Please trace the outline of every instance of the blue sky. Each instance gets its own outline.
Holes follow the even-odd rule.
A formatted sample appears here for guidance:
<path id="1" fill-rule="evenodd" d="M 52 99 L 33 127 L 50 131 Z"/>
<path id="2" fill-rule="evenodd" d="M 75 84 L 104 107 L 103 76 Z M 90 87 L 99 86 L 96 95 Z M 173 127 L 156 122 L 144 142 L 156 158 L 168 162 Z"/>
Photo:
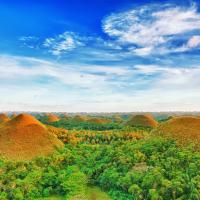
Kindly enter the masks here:
<path id="1" fill-rule="evenodd" d="M 96 1 L 92 0 L 54 1 L 11 1 L 0 1 L 0 95 L 0 110 L 27 111 L 55 111 L 78 112 L 120 112 L 143 111 L 200 111 L 200 1 L 172 1 L 134 0 L 102 0 Z"/>

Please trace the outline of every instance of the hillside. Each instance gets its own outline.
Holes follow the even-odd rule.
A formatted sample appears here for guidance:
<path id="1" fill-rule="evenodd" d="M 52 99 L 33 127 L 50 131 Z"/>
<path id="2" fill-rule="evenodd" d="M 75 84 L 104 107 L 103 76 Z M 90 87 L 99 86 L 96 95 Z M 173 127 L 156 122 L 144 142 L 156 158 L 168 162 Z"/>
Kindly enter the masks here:
<path id="1" fill-rule="evenodd" d="M 1 115 L 0 113 L 0 123 L 9 121 L 10 119 L 7 115 L 2 113 Z"/>
<path id="2" fill-rule="evenodd" d="M 152 116 L 148 114 L 149 115 L 145 114 L 147 115 L 135 115 L 130 118 L 127 122 L 126 125 L 130 126 L 143 127 L 155 127 L 159 124 L 158 123 L 153 117 L 154 116 Z"/>
<path id="3" fill-rule="evenodd" d="M 110 123 L 111 121 L 111 120 L 103 118 L 89 118 L 87 121 L 91 123 L 101 124 Z"/>
<path id="4" fill-rule="evenodd" d="M 60 119 L 57 115 L 51 114 L 49 114 L 48 117 L 48 122 L 55 122 L 60 120 Z"/>
<path id="5" fill-rule="evenodd" d="M 176 117 L 164 123 L 160 124 L 160 126 L 153 131 L 154 134 L 159 135 L 163 137 L 177 140 L 179 144 L 183 144 L 184 145 L 192 142 L 198 144 L 200 141 L 200 119 L 199 117 L 189 116 L 183 116 L 181 117 Z"/>
<path id="6" fill-rule="evenodd" d="M 27 114 L 21 114 L 16 117 L 0 126 L 0 151 L 3 156 L 10 159 L 24 160 L 25 159 L 31 159 L 37 156 L 47 155 L 53 151 L 57 147 L 61 147 L 62 143 L 54 134 L 50 133 L 46 127 L 32 116 Z"/>
<path id="7" fill-rule="evenodd" d="M 74 120 L 78 122 L 82 122 L 87 121 L 88 117 L 86 116 L 80 115 L 76 115 L 73 117 L 73 121 Z"/>

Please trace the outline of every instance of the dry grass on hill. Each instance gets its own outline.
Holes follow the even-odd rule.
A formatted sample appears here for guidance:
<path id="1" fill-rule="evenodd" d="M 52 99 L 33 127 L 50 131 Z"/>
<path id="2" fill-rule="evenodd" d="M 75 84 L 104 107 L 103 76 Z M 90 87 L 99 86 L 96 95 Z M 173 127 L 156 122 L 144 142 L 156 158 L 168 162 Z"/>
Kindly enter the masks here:
<path id="1" fill-rule="evenodd" d="M 89 118 L 87 121 L 91 123 L 102 124 L 108 123 L 112 121 L 111 120 L 103 118 Z"/>
<path id="2" fill-rule="evenodd" d="M 7 115 L 2 113 L 1 115 L 0 113 L 0 123 L 6 122 L 10 120 L 10 119 Z"/>
<path id="3" fill-rule="evenodd" d="M 5 157 L 9 159 L 24 160 L 28 160 L 38 156 L 42 156 L 47 155 L 53 152 L 57 148 L 63 145 L 61 141 L 52 133 L 46 128 L 46 126 L 41 123 L 36 119 L 32 116 L 27 114 L 21 114 L 13 119 L 0 125 L 0 148 L 1 156 Z"/>
<path id="4" fill-rule="evenodd" d="M 83 115 L 76 115 L 72 118 L 76 121 L 79 122 L 83 122 L 88 120 L 88 117 Z"/>
<path id="5" fill-rule="evenodd" d="M 199 146 L 200 138 L 200 117 L 188 116 L 183 116 L 181 117 L 175 117 L 168 121 L 159 125 L 156 129 L 152 131 L 153 134 L 161 136 L 167 138 L 171 138 L 176 140 L 179 144 L 184 145 L 191 143 L 193 143 L 197 145 L 195 146 Z"/>
<path id="6" fill-rule="evenodd" d="M 60 120 L 60 119 L 57 115 L 51 114 L 49 114 L 48 117 L 48 122 L 55 122 Z"/>
<path id="7" fill-rule="evenodd" d="M 11 115 L 11 119 L 16 117 L 17 115 L 18 114 L 14 113 Z"/>
<path id="8" fill-rule="evenodd" d="M 113 118 L 114 122 L 118 123 L 122 123 L 123 121 L 122 117 L 119 115 L 114 115 Z"/>
<path id="9" fill-rule="evenodd" d="M 130 126 L 143 127 L 155 127 L 159 124 L 158 123 L 151 115 L 147 114 L 148 115 L 135 115 L 130 118 L 127 122 L 126 125 Z"/>

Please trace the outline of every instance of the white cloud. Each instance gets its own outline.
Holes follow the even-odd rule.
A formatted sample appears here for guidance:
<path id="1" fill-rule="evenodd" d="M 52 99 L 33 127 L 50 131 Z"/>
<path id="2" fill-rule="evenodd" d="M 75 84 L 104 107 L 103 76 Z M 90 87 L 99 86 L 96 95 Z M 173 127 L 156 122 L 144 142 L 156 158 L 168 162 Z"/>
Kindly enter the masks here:
<path id="1" fill-rule="evenodd" d="M 124 66 L 118 67 L 120 66 L 107 67 L 109 66 L 103 66 L 91 65 L 93 66 L 89 66 L 83 67 L 84 72 L 85 71 L 87 71 L 91 73 L 103 73 L 109 75 L 115 75 L 122 76 L 129 75 L 132 71 L 132 70 Z"/>
<path id="2" fill-rule="evenodd" d="M 92 88 L 98 85 L 104 84 L 105 79 L 106 78 L 96 74 L 91 74 L 86 72 L 82 69 L 80 67 L 76 67 L 72 65 L 68 65 L 56 63 L 39 59 L 32 58 L 26 57 L 1 56 L 0 56 L 0 78 L 2 79 L 6 79 L 10 78 L 15 79 L 29 78 L 40 77 L 44 76 L 56 79 L 64 84 L 73 86 L 78 87 Z"/>
<path id="3" fill-rule="evenodd" d="M 200 75 L 200 66 L 194 67 L 164 67 L 153 65 L 136 65 L 135 68 L 136 71 L 143 74 L 144 75 L 156 75 L 153 82 L 152 87 L 152 88 L 157 89 L 172 90 L 172 91 L 176 90 L 180 92 L 184 91 L 185 90 L 191 90 L 195 89 L 196 90 L 200 90 L 200 79 L 198 78 Z"/>
<path id="4" fill-rule="evenodd" d="M 184 38 L 182 36 L 187 37 L 192 34 L 194 35 L 196 31 L 200 31 L 200 16 L 195 5 L 187 8 L 178 6 L 170 5 L 158 6 L 160 5 L 149 5 L 119 13 L 115 13 L 105 18 L 103 22 L 103 28 L 105 32 L 110 36 L 116 38 L 116 40 L 122 44 L 127 45 L 125 44 L 133 45 L 132 52 L 139 55 L 159 54 L 171 52 L 178 51 L 177 47 L 173 46 L 173 42 Z M 193 38 L 190 44 L 198 43 L 198 38 Z"/>
<path id="5" fill-rule="evenodd" d="M 145 56 L 151 54 L 154 48 L 151 46 L 147 46 L 149 47 L 137 48 L 132 48 L 128 49 L 131 50 L 129 51 L 137 55 L 141 56 Z"/>
<path id="6" fill-rule="evenodd" d="M 120 86 L 120 81 L 125 78 L 129 78 L 133 72 L 130 67 L 120 66 L 98 65 L 88 64 L 69 64 L 71 63 L 66 64 L 39 59 L 27 57 L 14 56 L 10 56 L 0 55 L 0 80 L 5 81 L 9 80 L 14 81 L 20 82 L 25 80 L 32 81 L 37 85 L 37 79 L 40 78 L 44 80 L 48 80 L 49 79 L 53 82 L 57 82 L 58 84 L 67 86 L 75 88 L 75 90 L 81 90 L 83 89 L 91 92 L 104 90 L 105 91 L 112 91 L 112 86 Z"/>
<path id="7" fill-rule="evenodd" d="M 78 65 L 62 64 L 34 58 L 0 55 L 0 92 L 2 95 L 0 101 L 0 110 L 25 110 L 56 111 L 116 111 L 169 110 L 200 110 L 199 98 L 200 100 L 200 66 L 192 67 L 179 67 L 152 65 L 138 65 L 130 67 L 118 66 L 84 65 Z"/>
<path id="8" fill-rule="evenodd" d="M 80 46 L 84 46 L 84 44 L 80 37 L 74 33 L 72 32 L 65 32 L 53 38 L 46 38 L 46 39 L 43 44 L 43 46 L 49 49 L 49 52 L 53 53 L 52 54 L 57 56 L 63 54 L 61 53 L 66 53 L 66 52 L 74 49 Z"/>
<path id="9" fill-rule="evenodd" d="M 196 36 L 192 36 L 189 40 L 187 44 L 187 47 L 190 48 L 194 48 L 199 46 L 200 44 L 200 35 L 194 35 Z"/>

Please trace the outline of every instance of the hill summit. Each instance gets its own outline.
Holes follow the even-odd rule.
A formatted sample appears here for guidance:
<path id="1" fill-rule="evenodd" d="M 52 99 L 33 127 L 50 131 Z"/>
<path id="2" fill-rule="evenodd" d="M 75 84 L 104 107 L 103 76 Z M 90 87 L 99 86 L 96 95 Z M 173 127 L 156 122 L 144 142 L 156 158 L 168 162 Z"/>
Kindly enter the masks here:
<path id="1" fill-rule="evenodd" d="M 45 126 L 40 122 L 36 119 L 36 118 L 31 115 L 27 114 L 19 114 L 19 115 L 15 117 L 6 124 L 12 126 L 24 127 L 29 125 L 33 125 L 34 124 L 40 126 Z"/>

